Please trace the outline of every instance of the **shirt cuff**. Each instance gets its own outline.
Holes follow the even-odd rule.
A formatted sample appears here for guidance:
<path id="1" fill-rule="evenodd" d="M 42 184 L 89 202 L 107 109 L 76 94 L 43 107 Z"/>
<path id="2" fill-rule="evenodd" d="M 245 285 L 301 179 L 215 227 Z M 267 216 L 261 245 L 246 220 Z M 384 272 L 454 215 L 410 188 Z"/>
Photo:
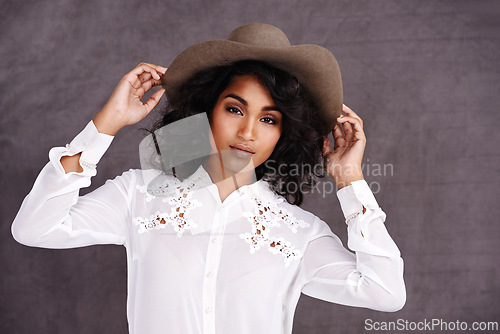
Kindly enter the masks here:
<path id="1" fill-rule="evenodd" d="M 72 156 L 81 152 L 80 164 L 84 170 L 84 175 L 89 173 L 95 175 L 95 170 L 96 166 L 110 145 L 115 136 L 99 133 L 92 120 L 91 120 L 83 130 L 68 144 L 64 147 L 56 147 L 51 149 L 49 153 L 49 158 L 59 171 L 65 172 L 60 162 L 61 156 Z M 67 173 L 71 175 L 75 173 Z"/>
<path id="2" fill-rule="evenodd" d="M 343 188 L 337 191 L 337 196 L 339 200 L 343 213 L 346 219 L 355 215 L 363 212 L 363 207 L 370 209 L 375 209 L 380 208 L 370 188 L 365 180 L 359 180 L 357 181 L 353 181 L 350 185 Z"/>

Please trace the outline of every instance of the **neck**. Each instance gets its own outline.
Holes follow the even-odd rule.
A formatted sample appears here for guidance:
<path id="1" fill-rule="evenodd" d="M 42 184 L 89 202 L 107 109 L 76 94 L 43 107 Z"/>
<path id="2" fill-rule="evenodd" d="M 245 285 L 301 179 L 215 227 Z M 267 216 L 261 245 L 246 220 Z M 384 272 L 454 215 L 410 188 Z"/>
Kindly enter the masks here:
<path id="1" fill-rule="evenodd" d="M 212 154 L 203 164 L 203 166 L 209 175 L 212 181 L 218 188 L 219 195 L 222 202 L 235 190 L 242 186 L 251 184 L 256 181 L 254 168 L 246 171 L 235 172 L 224 167 L 219 154 Z"/>

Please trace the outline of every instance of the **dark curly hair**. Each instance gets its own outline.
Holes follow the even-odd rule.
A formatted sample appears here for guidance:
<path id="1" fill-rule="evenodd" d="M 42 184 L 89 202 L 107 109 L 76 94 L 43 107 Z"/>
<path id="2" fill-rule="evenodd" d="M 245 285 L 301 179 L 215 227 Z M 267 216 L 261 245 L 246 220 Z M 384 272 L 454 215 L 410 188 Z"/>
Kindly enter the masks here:
<path id="1" fill-rule="evenodd" d="M 255 76 L 264 87 L 269 91 L 270 95 L 282 114 L 283 124 L 281 136 L 268 160 L 255 168 L 256 178 L 266 180 L 274 192 L 282 196 L 291 204 L 300 205 L 303 199 L 303 193 L 313 187 L 316 182 L 315 176 L 324 177 L 324 169 L 315 170 L 317 166 L 322 166 L 322 153 L 323 137 L 319 131 L 319 119 L 315 113 L 315 107 L 306 90 L 295 77 L 288 73 L 260 61 L 246 60 L 236 62 L 229 65 L 214 67 L 198 72 L 183 84 L 176 99 L 170 99 L 161 117 L 148 132 L 152 133 L 166 125 L 170 124 L 181 119 L 201 113 L 206 113 L 211 121 L 214 107 L 220 95 L 231 83 L 236 76 Z M 199 160 L 197 167 L 204 161 Z"/>

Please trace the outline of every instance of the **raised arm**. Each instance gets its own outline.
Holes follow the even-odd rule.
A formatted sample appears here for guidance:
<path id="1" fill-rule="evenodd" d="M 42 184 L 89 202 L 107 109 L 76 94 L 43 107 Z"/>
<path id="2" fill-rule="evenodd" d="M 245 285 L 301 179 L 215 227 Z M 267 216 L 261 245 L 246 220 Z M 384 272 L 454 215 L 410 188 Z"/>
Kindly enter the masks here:
<path id="1" fill-rule="evenodd" d="M 332 132 L 335 141 L 334 150 L 330 150 L 330 141 L 325 137 L 323 151 L 326 169 L 333 177 L 339 189 L 337 193 L 348 227 L 348 246 L 355 254 L 345 249 L 340 241 L 329 229 L 323 235 L 311 241 L 307 248 L 302 261 L 303 292 L 308 295 L 328 301 L 347 305 L 364 307 L 386 311 L 395 311 L 401 309 L 406 300 L 406 292 L 403 277 L 403 262 L 398 248 L 388 233 L 384 224 L 386 216 L 376 201 L 362 174 L 361 163 L 366 143 L 362 119 L 353 111 L 344 105 L 343 110 L 346 114 L 338 118 L 338 123 Z"/>
<path id="2" fill-rule="evenodd" d="M 144 105 L 140 100 L 148 90 L 161 84 L 161 76 L 166 72 L 162 66 L 141 63 L 122 78 L 105 106 L 77 137 L 64 147 L 54 147 L 49 154 L 50 161 L 40 172 L 31 191 L 25 199 L 12 225 L 11 231 L 16 240 L 24 245 L 52 248 L 66 248 L 108 243 L 115 244 L 122 244 L 126 242 L 127 228 L 126 223 L 129 219 L 130 187 L 136 181 L 133 173 L 127 172 L 113 180 L 108 180 L 105 185 L 84 196 L 79 196 L 79 189 L 90 185 L 90 178 L 97 174 L 96 165 L 109 146 L 115 133 L 125 126 L 140 121 L 157 105 L 165 89 L 158 89 Z"/>
<path id="3" fill-rule="evenodd" d="M 161 66 L 147 63 L 140 63 L 130 72 L 125 75 L 120 81 L 102 110 L 94 117 L 93 122 L 98 131 L 103 134 L 114 136 L 119 130 L 127 125 L 135 124 L 147 116 L 151 111 L 159 102 L 165 91 L 163 88 L 158 89 L 144 105 L 141 100 L 145 93 L 155 86 L 161 85 L 161 77 L 166 73 L 166 68 Z M 70 156 L 62 156 L 61 163 L 66 173 L 71 172 L 82 172 L 83 170 L 79 163 L 80 157 L 80 153 Z"/>

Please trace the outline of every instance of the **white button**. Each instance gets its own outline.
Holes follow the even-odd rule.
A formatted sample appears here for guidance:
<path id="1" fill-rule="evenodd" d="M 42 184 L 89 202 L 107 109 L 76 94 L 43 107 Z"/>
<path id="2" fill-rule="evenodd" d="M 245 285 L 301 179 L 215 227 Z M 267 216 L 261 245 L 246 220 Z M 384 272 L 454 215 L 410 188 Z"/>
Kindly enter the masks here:
<path id="1" fill-rule="evenodd" d="M 209 306 L 205 308 L 205 313 L 208 314 L 212 311 L 212 310 Z"/>
<path id="2" fill-rule="evenodd" d="M 211 240 L 212 243 L 216 243 L 217 241 L 217 237 L 213 237 Z"/>
<path id="3" fill-rule="evenodd" d="M 206 276 L 208 278 L 212 278 L 213 277 L 213 273 L 211 271 L 207 273 Z"/>

